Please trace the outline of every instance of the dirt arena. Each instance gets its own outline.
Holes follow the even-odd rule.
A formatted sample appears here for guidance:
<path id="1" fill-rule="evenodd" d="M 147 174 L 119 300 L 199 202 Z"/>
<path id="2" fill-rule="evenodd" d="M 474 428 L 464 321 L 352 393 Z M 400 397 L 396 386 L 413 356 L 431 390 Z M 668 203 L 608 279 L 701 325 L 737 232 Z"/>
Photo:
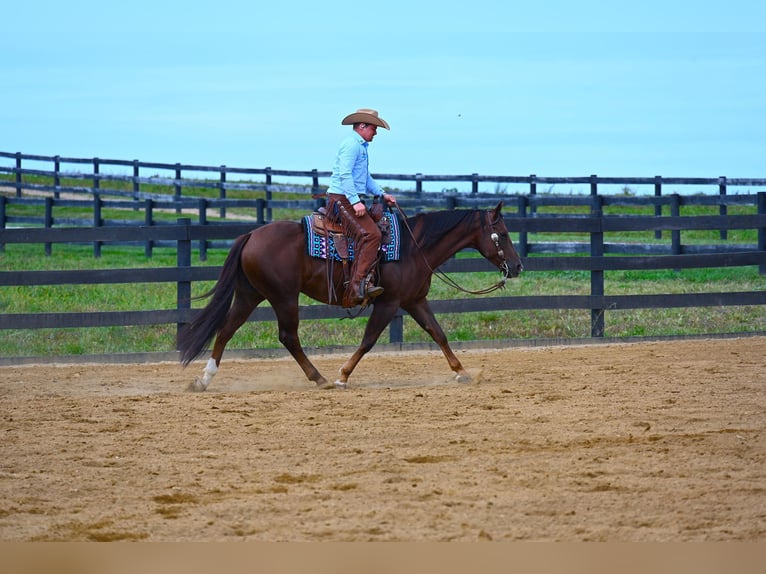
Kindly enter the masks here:
<path id="1" fill-rule="evenodd" d="M 596 541 L 766 541 L 766 337 L 733 339 L 462 351 L 457 353 L 476 381 L 457 385 L 439 352 L 373 353 L 361 362 L 346 391 L 312 389 L 292 359 L 226 360 L 208 392 L 186 393 L 187 382 L 202 371 L 202 360 L 183 371 L 177 364 L 3 366 L 0 388 L 0 541 L 144 540 L 149 541 L 496 541 L 519 540 Z M 334 375 L 344 355 L 313 357 L 328 379 Z"/>

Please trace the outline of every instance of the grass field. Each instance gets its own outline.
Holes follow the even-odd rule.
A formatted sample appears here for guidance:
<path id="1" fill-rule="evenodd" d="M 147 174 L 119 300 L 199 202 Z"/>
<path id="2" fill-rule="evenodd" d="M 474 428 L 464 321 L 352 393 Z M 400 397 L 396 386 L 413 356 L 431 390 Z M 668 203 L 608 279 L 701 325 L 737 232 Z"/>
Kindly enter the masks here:
<path id="1" fill-rule="evenodd" d="M 175 284 L 151 283 L 143 284 L 0 287 L 0 313 L 102 311 L 175 309 Z M 159 351 L 173 351 L 175 339 L 175 325 L 74 329 L 0 330 L 0 356 L 48 356 Z M 766 306 L 735 306 L 731 307 L 614 311 L 605 314 L 606 337 L 687 335 L 766 331 Z M 586 310 L 530 310 L 451 314 L 442 314 L 438 318 L 451 341 L 589 337 L 590 333 L 590 312 Z M 646 271 L 614 271 L 605 273 L 605 290 L 607 295 L 666 293 L 746 291 L 766 289 L 766 277 L 759 275 L 756 267 Z M 91 247 L 55 245 L 52 256 L 46 258 L 40 245 L 8 245 L 0 255 L 0 270 L 83 269 L 125 268 L 175 266 L 175 249 L 157 248 L 149 260 L 139 248 L 103 246 L 101 259 L 93 258 Z M 591 276 L 586 272 L 527 272 L 510 282 L 500 296 L 589 294 Z M 301 324 L 300 335 L 306 347 L 354 345 L 360 341 L 366 318 L 305 321 Z M 247 323 L 229 344 L 228 349 L 279 348 L 275 322 Z M 465 287 L 474 289 L 492 284 L 498 279 L 498 273 L 472 273 L 453 275 Z M 404 343 L 425 342 L 431 339 L 408 316 L 404 318 Z M 464 297 L 461 293 L 434 278 L 430 298 L 434 300 Z M 226 254 L 224 249 L 209 250 L 206 265 L 221 265 Z M 212 286 L 212 281 L 194 284 L 193 291 L 197 296 Z M 304 297 L 300 304 L 316 303 Z M 194 265 L 202 265 L 194 252 Z M 380 342 L 387 341 L 388 333 L 384 332 Z"/>
<path id="2" fill-rule="evenodd" d="M 175 309 L 175 284 L 145 284 L 0 287 L 0 313 L 101 311 Z M 158 351 L 173 351 L 175 344 L 175 325 L 156 326 L 0 331 L 0 356 L 47 356 Z M 766 306 L 736 306 L 732 307 L 653 310 L 608 311 L 605 317 L 606 337 L 691 335 L 766 331 Z M 452 341 L 589 337 L 590 333 L 590 310 L 533 310 L 521 311 L 444 314 L 437 317 Z M 746 291 L 766 289 L 766 276 L 759 275 L 757 267 L 674 270 L 605 272 L 606 295 Z M 92 247 L 54 244 L 51 257 L 45 256 L 41 245 L 8 244 L 0 253 L 0 270 L 102 269 L 176 266 L 176 250 L 156 247 L 151 258 L 145 257 L 143 248 L 103 246 L 101 258 L 94 258 Z M 537 295 L 587 295 L 590 291 L 590 275 L 586 272 L 528 272 L 509 282 L 502 296 Z M 366 318 L 304 322 L 299 333 L 306 347 L 354 345 L 360 341 Z M 279 348 L 275 322 L 249 323 L 238 332 L 228 348 Z M 683 231 L 683 244 L 757 243 L 756 230 L 730 230 L 726 241 L 721 240 L 718 231 Z M 659 239 L 650 231 L 606 235 L 606 243 L 669 243 L 669 232 Z M 497 281 L 498 273 L 455 274 L 455 279 L 469 289 L 483 288 Z M 144 211 L 104 208 L 101 215 L 104 220 L 143 222 Z M 572 233 L 529 234 L 529 242 L 589 241 L 588 235 Z M 44 206 L 7 204 L 7 217 L 43 217 Z M 55 207 L 53 218 L 92 219 L 92 207 Z M 404 343 L 431 341 L 429 337 L 407 316 L 404 320 Z M 641 207 L 606 207 L 604 215 L 655 215 L 653 206 Z M 464 295 L 434 279 L 430 300 L 456 298 Z M 586 215 L 589 207 L 542 207 L 538 213 Z M 702 207 L 684 206 L 683 215 L 718 215 L 718 206 Z M 205 265 L 221 265 L 227 251 L 210 248 Z M 273 219 L 297 219 L 306 213 L 298 210 L 274 210 Z M 174 210 L 155 210 L 155 220 L 173 222 L 178 216 Z M 229 209 L 226 216 L 233 219 L 252 218 L 252 210 Z M 753 206 L 729 206 L 729 215 L 756 213 Z M 308 199 L 305 193 L 274 193 L 274 199 Z M 143 192 L 170 193 L 167 187 L 142 186 Z M 193 293 L 200 294 L 212 286 L 211 282 L 194 284 Z M 51 185 L 46 178 L 28 175 L 29 182 Z M 233 191 L 227 197 L 253 197 L 254 193 Z M 215 197 L 217 190 L 199 189 L 199 196 Z M 109 182 L 112 187 L 130 189 L 119 182 Z M 76 181 L 61 181 L 62 185 L 82 185 Z M 198 252 L 194 252 L 193 264 L 200 265 Z M 11 199 L 14 195 L 8 188 L 3 193 Z M 388 332 L 384 332 L 380 341 L 388 341 Z M 301 304 L 315 303 L 303 297 Z M 211 210 L 210 222 L 217 218 Z M 666 206 L 663 215 L 670 215 Z"/>

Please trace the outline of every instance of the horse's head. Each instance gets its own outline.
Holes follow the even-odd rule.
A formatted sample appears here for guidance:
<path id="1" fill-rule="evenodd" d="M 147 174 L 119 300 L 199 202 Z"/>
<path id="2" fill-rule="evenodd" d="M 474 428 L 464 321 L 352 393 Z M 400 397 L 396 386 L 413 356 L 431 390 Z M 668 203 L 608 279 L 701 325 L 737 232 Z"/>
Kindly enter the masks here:
<path id="1" fill-rule="evenodd" d="M 521 259 L 514 247 L 510 238 L 502 216 L 502 201 L 491 211 L 484 212 L 486 218 L 482 223 L 480 234 L 476 247 L 483 256 L 501 270 L 505 278 L 518 276 L 524 268 Z"/>

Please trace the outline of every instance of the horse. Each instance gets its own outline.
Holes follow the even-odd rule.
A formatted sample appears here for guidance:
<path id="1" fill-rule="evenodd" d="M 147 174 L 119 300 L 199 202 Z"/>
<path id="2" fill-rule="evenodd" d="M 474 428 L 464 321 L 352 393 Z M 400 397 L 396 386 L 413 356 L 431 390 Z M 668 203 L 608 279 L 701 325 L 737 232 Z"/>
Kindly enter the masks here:
<path id="1" fill-rule="evenodd" d="M 345 287 L 342 265 L 329 266 L 326 260 L 308 255 L 306 229 L 301 222 L 283 220 L 271 222 L 235 239 L 213 288 L 197 298 L 213 298 L 179 332 L 177 342 L 181 363 L 185 367 L 204 353 L 215 336 L 213 349 L 202 376 L 189 385 L 191 391 L 205 391 L 218 371 L 226 344 L 261 302 L 268 299 L 276 316 L 280 341 L 299 365 L 308 379 L 321 388 L 347 388 L 348 379 L 363 356 L 372 349 L 381 334 L 400 308 L 407 312 L 438 344 L 458 382 L 470 382 L 471 378 L 451 349 L 446 336 L 431 310 L 427 297 L 435 270 L 458 252 L 471 247 L 501 271 L 503 278 L 495 287 L 501 287 L 509 277 L 517 277 L 523 269 L 521 260 L 513 245 L 502 217 L 502 201 L 492 210 L 464 209 L 425 212 L 402 218 L 400 260 L 379 263 L 379 280 L 385 291 L 371 302 L 372 308 L 360 346 L 340 368 L 338 379 L 332 384 L 316 368 L 305 354 L 298 336 L 300 292 L 325 304 L 341 305 Z"/>

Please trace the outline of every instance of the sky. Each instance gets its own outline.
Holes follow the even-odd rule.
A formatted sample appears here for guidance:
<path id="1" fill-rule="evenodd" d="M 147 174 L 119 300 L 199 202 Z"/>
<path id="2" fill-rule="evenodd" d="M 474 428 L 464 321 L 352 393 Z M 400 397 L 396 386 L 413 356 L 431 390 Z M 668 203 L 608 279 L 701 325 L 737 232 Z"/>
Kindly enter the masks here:
<path id="1" fill-rule="evenodd" d="M 42 0 L 6 6 L 0 42 L 0 151 L 235 167 L 330 171 L 339 141 L 351 130 L 340 119 L 361 107 L 375 108 L 392 128 L 379 130 L 370 150 L 372 172 L 389 174 L 586 176 L 766 178 L 766 2 L 733 0 L 723 3 L 644 0 L 627 4 L 594 0 L 517 2 L 511 0 L 458 2 L 270 2 L 219 0 L 215 3 L 133 0 L 128 3 Z"/>

